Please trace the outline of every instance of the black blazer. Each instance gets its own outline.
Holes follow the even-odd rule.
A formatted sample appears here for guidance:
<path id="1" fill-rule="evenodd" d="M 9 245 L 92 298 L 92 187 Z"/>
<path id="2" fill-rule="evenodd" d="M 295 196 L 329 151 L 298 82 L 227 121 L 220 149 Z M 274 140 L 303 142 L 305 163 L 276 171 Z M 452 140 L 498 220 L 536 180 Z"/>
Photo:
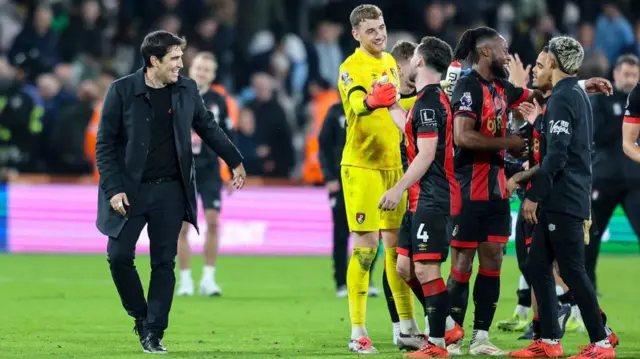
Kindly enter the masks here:
<path id="1" fill-rule="evenodd" d="M 108 200 L 115 194 L 125 192 L 132 208 L 135 203 L 150 143 L 150 120 L 153 115 L 150 99 L 144 79 L 144 69 L 140 69 L 134 73 L 114 81 L 109 88 L 105 96 L 97 135 L 96 152 L 96 160 L 100 179 L 99 183 L 97 227 L 104 235 L 117 237 L 128 219 L 128 214 L 123 217 L 112 208 Z M 177 82 L 172 85 L 172 99 L 173 127 L 180 173 L 186 191 L 185 196 L 188 202 L 184 220 L 192 224 L 198 231 L 195 173 L 191 143 L 191 127 L 232 169 L 241 164 L 243 158 L 235 146 L 215 121 L 212 113 L 207 110 L 193 80 L 180 76 Z"/>

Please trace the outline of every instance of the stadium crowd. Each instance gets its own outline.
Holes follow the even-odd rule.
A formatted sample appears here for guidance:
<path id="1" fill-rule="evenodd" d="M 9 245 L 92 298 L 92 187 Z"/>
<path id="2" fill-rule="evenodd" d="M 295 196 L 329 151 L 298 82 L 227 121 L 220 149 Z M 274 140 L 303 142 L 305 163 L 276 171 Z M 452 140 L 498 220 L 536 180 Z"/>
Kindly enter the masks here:
<path id="1" fill-rule="evenodd" d="M 151 0 L 129 1 L 103 0 L 1 0 L 0 6 L 0 160 L 3 166 L 20 172 L 81 175 L 94 173 L 95 137 L 103 96 L 114 79 L 133 72 L 143 65 L 138 47 L 144 34 L 153 29 L 164 29 L 186 37 L 188 45 L 185 55 L 185 74 L 193 55 L 200 51 L 212 51 L 218 60 L 216 81 L 218 88 L 228 94 L 227 100 L 238 137 L 238 146 L 245 157 L 248 175 L 292 179 L 310 184 L 323 183 L 323 178 L 318 159 L 318 134 L 327 111 L 339 98 L 337 90 L 338 66 L 357 46 L 350 33 L 348 12 L 363 1 L 349 0 Z M 499 30 L 510 44 L 510 53 L 518 53 L 524 64 L 532 64 L 544 44 L 554 35 L 571 34 L 579 39 L 587 52 L 580 78 L 608 75 L 619 54 L 628 52 L 640 55 L 640 4 L 634 1 L 500 0 L 467 1 L 405 0 L 402 7 L 392 0 L 369 1 L 384 10 L 391 45 L 400 39 L 416 40 L 425 35 L 438 36 L 454 47 L 461 31 L 484 23 Z"/>

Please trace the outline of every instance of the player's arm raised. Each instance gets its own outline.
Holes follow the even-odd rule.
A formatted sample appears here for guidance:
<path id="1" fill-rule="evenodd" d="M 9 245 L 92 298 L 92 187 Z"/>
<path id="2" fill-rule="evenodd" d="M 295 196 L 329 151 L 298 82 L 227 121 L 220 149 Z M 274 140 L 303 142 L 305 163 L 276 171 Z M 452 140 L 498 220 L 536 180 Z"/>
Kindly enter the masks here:
<path id="1" fill-rule="evenodd" d="M 422 178 L 428 170 L 435 158 L 438 141 L 438 124 L 437 120 L 441 114 L 438 110 L 427 108 L 421 108 L 417 103 L 414 108 L 413 120 L 417 128 L 417 139 L 416 144 L 419 152 L 409 166 L 406 172 L 393 188 L 386 192 L 382 197 L 379 203 L 379 208 L 383 210 L 392 210 L 396 208 L 401 199 L 402 193 Z"/>
<path id="2" fill-rule="evenodd" d="M 463 77 L 457 83 L 452 96 L 452 109 L 454 113 L 454 123 L 453 130 L 455 146 L 475 150 L 489 150 L 510 149 L 519 150 L 525 147 L 525 141 L 518 135 L 514 135 L 507 137 L 495 137 L 486 135 L 480 132 L 475 129 L 477 121 L 482 121 L 479 117 L 482 113 L 483 99 L 482 89 L 468 77 Z"/>
<path id="3" fill-rule="evenodd" d="M 399 129 L 404 132 L 407 113 L 400 105 L 397 101 L 396 103 L 392 105 L 389 109 L 390 114 L 394 122 Z"/>
<path id="4" fill-rule="evenodd" d="M 389 82 L 383 84 L 379 82 L 374 83 L 369 90 L 362 78 L 357 69 L 351 69 L 343 63 L 340 68 L 340 74 L 339 84 L 351 107 L 357 116 L 364 116 L 379 108 L 388 108 L 396 102 L 397 90 L 395 86 Z"/>

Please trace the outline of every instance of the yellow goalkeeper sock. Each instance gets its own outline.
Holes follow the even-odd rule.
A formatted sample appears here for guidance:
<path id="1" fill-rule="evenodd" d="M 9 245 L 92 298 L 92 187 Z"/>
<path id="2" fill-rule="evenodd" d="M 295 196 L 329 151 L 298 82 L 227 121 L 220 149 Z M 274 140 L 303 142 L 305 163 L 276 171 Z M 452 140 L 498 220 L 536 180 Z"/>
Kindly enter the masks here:
<path id="1" fill-rule="evenodd" d="M 377 248 L 365 247 L 354 247 L 351 256 L 347 271 L 347 281 L 349 310 L 350 318 L 352 327 L 359 327 L 364 329 L 365 325 L 367 299 L 371 266 L 376 255 Z"/>
<path id="2" fill-rule="evenodd" d="M 397 264 L 397 258 L 396 247 L 385 248 L 386 266 L 387 270 L 386 272 L 387 280 L 395 302 L 399 318 L 401 322 L 411 320 L 414 318 L 414 302 L 411 289 L 405 281 L 400 277 L 395 269 Z"/>

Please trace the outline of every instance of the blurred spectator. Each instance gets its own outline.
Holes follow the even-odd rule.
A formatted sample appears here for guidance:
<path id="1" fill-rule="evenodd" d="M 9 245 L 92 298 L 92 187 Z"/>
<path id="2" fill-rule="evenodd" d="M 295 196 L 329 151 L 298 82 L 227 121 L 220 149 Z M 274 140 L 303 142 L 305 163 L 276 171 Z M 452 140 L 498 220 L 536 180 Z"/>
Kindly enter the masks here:
<path id="1" fill-rule="evenodd" d="M 78 87 L 77 102 L 69 102 L 63 105 L 51 126 L 46 138 L 47 164 L 48 172 L 53 173 L 80 174 L 87 174 L 92 172 L 92 166 L 85 156 L 84 149 L 85 131 L 93 115 L 95 103 L 100 93 L 100 89 L 94 81 L 85 81 Z"/>
<path id="2" fill-rule="evenodd" d="M 580 25 L 577 38 L 583 46 L 585 54 L 582 66 L 579 72 L 579 76 L 582 78 L 596 77 L 606 77 L 607 69 L 610 67 L 607 59 L 603 52 L 595 46 L 595 29 L 591 23 L 584 22 Z"/>
<path id="3" fill-rule="evenodd" d="M 255 132 L 259 143 L 257 151 L 258 155 L 264 160 L 263 165 L 264 175 L 270 177 L 288 177 L 294 165 L 294 155 L 292 139 L 292 134 L 290 126 L 286 119 L 286 115 L 284 110 L 275 97 L 274 84 L 274 79 L 269 75 L 265 73 L 259 73 L 253 76 L 252 85 L 255 94 L 255 98 L 247 107 L 251 109 L 255 116 Z"/>
<path id="4" fill-rule="evenodd" d="M 78 55 L 82 54 L 97 60 L 102 59 L 104 52 L 105 35 L 104 37 L 105 20 L 102 17 L 102 12 L 100 4 L 97 0 L 84 0 L 81 5 L 81 9 L 79 14 L 74 14 L 70 17 L 68 26 L 62 31 L 61 36 L 62 40 L 59 46 L 60 57 L 63 62 L 73 62 Z"/>
<path id="5" fill-rule="evenodd" d="M 236 137 L 236 145 L 243 155 L 244 159 L 243 163 L 248 176 L 261 176 L 264 172 L 263 166 L 264 150 L 261 151 L 262 157 L 258 152 L 259 144 L 258 136 L 256 133 L 256 119 L 253 111 L 247 108 L 240 110 L 239 116 L 238 131 Z"/>
<path id="6" fill-rule="evenodd" d="M 338 40 L 343 30 L 341 25 L 327 21 L 320 21 L 317 26 L 313 43 L 312 53 L 309 54 L 309 58 L 310 72 L 314 77 L 318 75 L 325 81 L 333 87 L 337 86 L 337 81 L 339 74 L 339 67 L 345 57 L 339 45 Z"/>
<path id="7" fill-rule="evenodd" d="M 634 44 L 634 36 L 632 27 L 629 21 L 623 15 L 618 4 L 620 0 L 607 0 L 603 2 L 603 12 L 598 18 L 596 24 L 596 48 L 602 50 L 607 59 L 609 64 L 614 64 L 618 56 L 624 52 L 631 50 Z"/>
<path id="8" fill-rule="evenodd" d="M 50 7 L 42 5 L 35 10 L 32 21 L 28 21 L 24 28 L 15 39 L 8 55 L 11 64 L 23 66 L 29 69 L 30 81 L 33 81 L 36 77 L 42 73 L 52 71 L 55 65 L 59 62 L 58 45 L 58 36 L 54 31 L 50 29 L 53 15 Z"/>
<path id="9" fill-rule="evenodd" d="M 426 5 L 423 10 L 423 19 L 422 26 L 418 29 L 426 36 L 432 36 L 437 37 L 445 41 L 452 46 L 455 46 L 457 42 L 456 34 L 445 12 L 445 7 L 441 3 L 437 2 L 431 2 Z"/>

